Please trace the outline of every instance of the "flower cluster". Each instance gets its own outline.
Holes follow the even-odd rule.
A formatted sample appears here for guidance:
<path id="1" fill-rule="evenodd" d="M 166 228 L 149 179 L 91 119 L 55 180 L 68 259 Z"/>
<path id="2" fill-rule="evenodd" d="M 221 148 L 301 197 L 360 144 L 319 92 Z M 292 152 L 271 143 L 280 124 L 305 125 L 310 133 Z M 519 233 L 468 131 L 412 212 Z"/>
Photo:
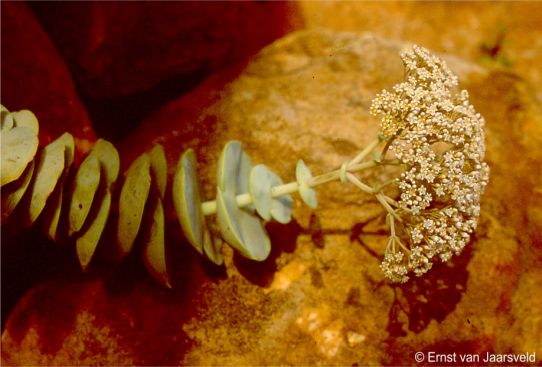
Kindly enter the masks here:
<path id="1" fill-rule="evenodd" d="M 384 154 L 391 154 L 406 168 L 396 182 L 400 192 L 397 211 L 392 214 L 397 219 L 391 222 L 392 232 L 381 267 L 388 278 L 397 282 L 406 282 L 410 271 L 419 276 L 429 270 L 436 256 L 445 262 L 454 254 L 460 253 L 476 227 L 480 208 L 480 198 L 488 182 L 489 168 L 484 161 L 484 118 L 470 105 L 467 90 L 457 91 L 458 80 L 444 62 L 423 48 L 415 46 L 401 55 L 407 71 L 405 82 L 394 86 L 392 91 L 384 91 L 374 98 L 371 108 L 371 113 L 382 116 L 382 135 L 387 143 Z"/>

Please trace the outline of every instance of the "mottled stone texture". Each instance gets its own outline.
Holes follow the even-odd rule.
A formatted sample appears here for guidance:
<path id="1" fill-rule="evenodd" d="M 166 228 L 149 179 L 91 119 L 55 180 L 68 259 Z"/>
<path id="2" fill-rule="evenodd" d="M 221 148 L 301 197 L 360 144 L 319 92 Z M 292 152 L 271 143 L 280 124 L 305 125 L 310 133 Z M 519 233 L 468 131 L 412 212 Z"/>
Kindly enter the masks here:
<path id="1" fill-rule="evenodd" d="M 40 143 L 45 144 L 55 139 L 68 130 L 78 141 L 78 146 L 82 151 L 89 147 L 89 142 L 95 139 L 94 132 L 86 111 L 78 97 L 69 71 L 48 36 L 27 6 L 21 2 L 2 2 L 1 28 L 2 32 L 1 52 L 2 56 L 2 71 L 1 86 L 2 104 L 10 110 L 31 109 L 40 121 Z"/>
<path id="2" fill-rule="evenodd" d="M 373 32 L 386 37 L 411 41 L 436 51 L 450 53 L 470 61 L 479 62 L 487 66 L 498 66 L 506 68 L 537 85 L 542 84 L 542 3 L 534 1 L 528 2 L 452 1 L 392 1 L 382 2 L 369 2 L 341 1 L 337 2 L 321 1 L 301 2 L 300 7 L 301 16 L 307 28 L 312 29 L 324 28 L 337 31 Z M 538 98 L 542 100 L 542 88 L 535 91 Z"/>
<path id="3" fill-rule="evenodd" d="M 134 256 L 116 270 L 99 262 L 88 276 L 66 275 L 45 281 L 23 298 L 9 319 L 2 336 L 2 359 L 5 364 L 88 364 L 96 362 L 110 364 L 269 365 L 414 365 L 415 351 L 480 353 L 533 352 L 542 357 L 542 308 L 541 304 L 542 260 L 542 189 L 540 185 L 542 108 L 532 97 L 529 85 L 512 73 L 486 69 L 449 55 L 442 55 L 471 93 L 471 101 L 487 119 L 487 158 L 492 170 L 476 235 L 464 252 L 446 265 L 437 265 L 425 276 L 396 287 L 385 280 L 378 266 L 385 242 L 383 212 L 374 200 L 351 187 L 335 183 L 319 190 L 319 208 L 311 211 L 296 199 L 293 222 L 287 225 L 267 224 L 274 251 L 265 263 L 248 262 L 224 247 L 225 266 L 218 269 L 200 260 L 180 238 L 175 220 L 170 215 L 168 233 L 171 247 L 174 291 L 165 291 L 154 285 Z M 293 180 L 296 160 L 302 157 L 315 173 L 334 168 L 353 156 L 379 131 L 378 122 L 367 113 L 373 95 L 401 80 L 404 72 L 398 55 L 401 44 L 368 34 L 310 31 L 291 34 L 264 49 L 230 84 L 226 75 L 212 78 L 190 94 L 166 105 L 120 146 L 124 157 L 130 157 L 157 142 L 165 145 L 171 166 L 184 148 L 195 147 L 200 158 L 200 171 L 208 198 L 213 194 L 215 162 L 224 142 L 238 138 L 255 163 L 265 163 L 287 180 Z"/>

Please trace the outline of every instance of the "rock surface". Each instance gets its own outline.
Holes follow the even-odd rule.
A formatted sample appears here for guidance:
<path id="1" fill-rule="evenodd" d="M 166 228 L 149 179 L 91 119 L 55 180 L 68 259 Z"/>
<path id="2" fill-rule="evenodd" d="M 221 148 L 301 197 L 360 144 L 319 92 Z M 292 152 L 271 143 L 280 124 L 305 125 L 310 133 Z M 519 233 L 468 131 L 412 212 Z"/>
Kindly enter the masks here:
<path id="1" fill-rule="evenodd" d="M 406 40 L 428 47 L 435 51 L 453 54 L 462 58 L 489 66 L 497 65 L 511 71 L 528 80 L 535 86 L 542 84 L 542 2 L 429 2 L 425 1 L 345 2 L 309 1 L 300 3 L 300 15 L 306 27 L 310 29 L 319 29 L 324 28 L 337 31 L 366 32 L 373 32 L 386 37 Z M 535 92 L 539 101 L 542 101 L 542 91 L 539 87 Z"/>
<path id="2" fill-rule="evenodd" d="M 44 281 L 42 285 L 28 293 L 13 312 L 2 335 L 2 359 L 4 364 L 131 364 L 246 365 L 415 365 L 414 352 L 467 353 L 542 353 L 542 306 L 536 302 L 542 295 L 539 285 L 542 280 L 542 189 L 540 185 L 542 112 L 526 83 L 512 73 L 486 69 L 451 56 L 443 55 L 471 95 L 471 101 L 487 120 L 487 159 L 492 169 L 490 183 L 482 202 L 482 212 L 477 233 L 463 253 L 447 264 L 435 266 L 425 277 L 414 279 L 402 287 L 387 283 L 378 267 L 384 244 L 379 204 L 351 187 L 332 184 L 319 191 L 319 209 L 312 211 L 296 199 L 293 222 L 287 225 L 267 224 L 273 248 L 270 258 L 261 264 L 244 260 L 226 246 L 223 250 L 227 263 L 218 269 L 200 260 L 186 243 L 180 243 L 176 220 L 170 216 L 169 232 L 173 259 L 173 292 L 160 289 L 144 273 L 142 265 L 132 259 L 118 269 L 96 264 L 89 276 L 67 274 Z M 120 146 L 125 158 L 158 143 L 165 144 L 171 169 L 181 150 L 193 146 L 198 154 L 207 197 L 214 195 L 216 160 L 225 141 L 239 139 L 254 163 L 265 163 L 285 180 L 293 180 L 296 161 L 302 157 L 315 174 L 336 167 L 356 154 L 379 131 L 378 122 L 367 113 L 374 94 L 400 81 L 404 73 L 398 54 L 402 44 L 367 34 L 308 31 L 289 35 L 263 50 L 230 84 L 227 77 L 213 78 L 189 95 L 167 105 Z"/>
<path id="3" fill-rule="evenodd" d="M 45 145 L 67 131 L 71 132 L 77 140 L 77 146 L 85 150 L 95 138 L 94 132 L 86 111 L 80 101 L 70 74 L 64 62 L 60 57 L 49 38 L 26 4 L 19 2 L 2 2 L 2 41 L 1 45 L 2 57 L 2 78 L 1 82 L 2 96 L 2 104 L 12 111 L 27 109 L 33 111 L 40 121 L 40 144 Z"/>

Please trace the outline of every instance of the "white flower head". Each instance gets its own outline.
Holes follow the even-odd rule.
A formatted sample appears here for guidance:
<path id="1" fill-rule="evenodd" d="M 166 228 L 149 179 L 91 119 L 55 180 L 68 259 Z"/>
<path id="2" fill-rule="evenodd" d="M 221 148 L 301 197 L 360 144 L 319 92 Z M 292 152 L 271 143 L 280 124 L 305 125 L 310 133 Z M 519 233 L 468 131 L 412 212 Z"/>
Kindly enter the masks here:
<path id="1" fill-rule="evenodd" d="M 372 114 L 381 116 L 381 135 L 387 142 L 387 148 L 405 169 L 396 182 L 400 192 L 398 215 L 401 221 L 399 232 L 405 246 L 387 248 L 382 267 L 387 277 L 393 281 L 404 282 L 408 277 L 405 271 L 421 275 L 431 268 L 432 261 L 438 258 L 445 262 L 454 254 L 459 254 L 468 241 L 476 226 L 480 210 L 480 200 L 488 181 L 489 169 L 484 160 L 484 119 L 469 102 L 469 96 L 466 90 L 457 91 L 458 79 L 448 68 L 445 62 L 421 47 L 415 46 L 401 54 L 406 70 L 406 81 L 394 86 L 390 92 L 385 90 L 374 98 L 371 108 Z M 400 251 L 404 256 L 396 256 Z"/>

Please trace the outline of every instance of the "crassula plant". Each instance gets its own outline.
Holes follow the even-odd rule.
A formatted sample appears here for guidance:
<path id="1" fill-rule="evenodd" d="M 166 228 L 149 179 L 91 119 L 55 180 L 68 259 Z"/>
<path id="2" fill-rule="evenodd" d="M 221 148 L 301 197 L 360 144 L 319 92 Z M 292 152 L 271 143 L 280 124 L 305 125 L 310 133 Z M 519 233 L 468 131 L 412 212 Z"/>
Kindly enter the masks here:
<path id="1" fill-rule="evenodd" d="M 458 80 L 444 62 L 421 47 L 414 46 L 401 54 L 406 70 L 405 81 L 376 95 L 371 106 L 371 113 L 381 117 L 381 133 L 356 156 L 333 171 L 314 176 L 302 160 L 298 160 L 294 182 L 286 183 L 263 164 L 253 165 L 239 141 L 230 141 L 225 145 L 218 162 L 216 199 L 205 201 L 200 186 L 195 155 L 191 148 L 182 153 L 176 167 L 171 189 L 167 188 L 167 164 L 163 147 L 157 145 L 134 160 L 126 172 L 118 198 L 113 195 L 120 165 L 118 152 L 112 144 L 100 139 L 76 168 L 71 167 L 74 160 L 74 139 L 68 132 L 46 146 L 38 150 L 38 120 L 29 110 L 10 112 L 2 106 L 1 149 L 2 221 L 12 214 L 17 205 L 30 225 L 39 219 L 46 233 L 51 239 L 74 238 L 79 261 L 83 269 L 87 269 L 110 216 L 113 201 L 117 201 L 116 251 L 122 257 L 131 252 L 140 233 L 143 240 L 142 256 L 149 271 L 160 283 L 170 287 L 165 250 L 165 222 L 163 204 L 168 197 L 172 198 L 180 225 L 187 240 L 197 251 L 217 265 L 223 262 L 221 247 L 224 241 L 250 260 L 263 261 L 269 256 L 271 244 L 263 223 L 270 220 L 287 223 L 292 219 L 292 193 L 298 192 L 302 201 L 312 208 L 317 207 L 316 187 L 335 181 L 352 184 L 378 201 L 386 214 L 389 235 L 383 246 L 382 272 L 393 282 L 407 282 L 411 273 L 420 276 L 429 270 L 436 260 L 445 262 L 462 251 L 476 227 L 480 209 L 480 199 L 488 181 L 489 169 L 484 160 L 484 120 L 469 103 L 468 92 L 458 89 Z M 380 182 L 364 182 L 362 171 L 378 169 Z"/>

